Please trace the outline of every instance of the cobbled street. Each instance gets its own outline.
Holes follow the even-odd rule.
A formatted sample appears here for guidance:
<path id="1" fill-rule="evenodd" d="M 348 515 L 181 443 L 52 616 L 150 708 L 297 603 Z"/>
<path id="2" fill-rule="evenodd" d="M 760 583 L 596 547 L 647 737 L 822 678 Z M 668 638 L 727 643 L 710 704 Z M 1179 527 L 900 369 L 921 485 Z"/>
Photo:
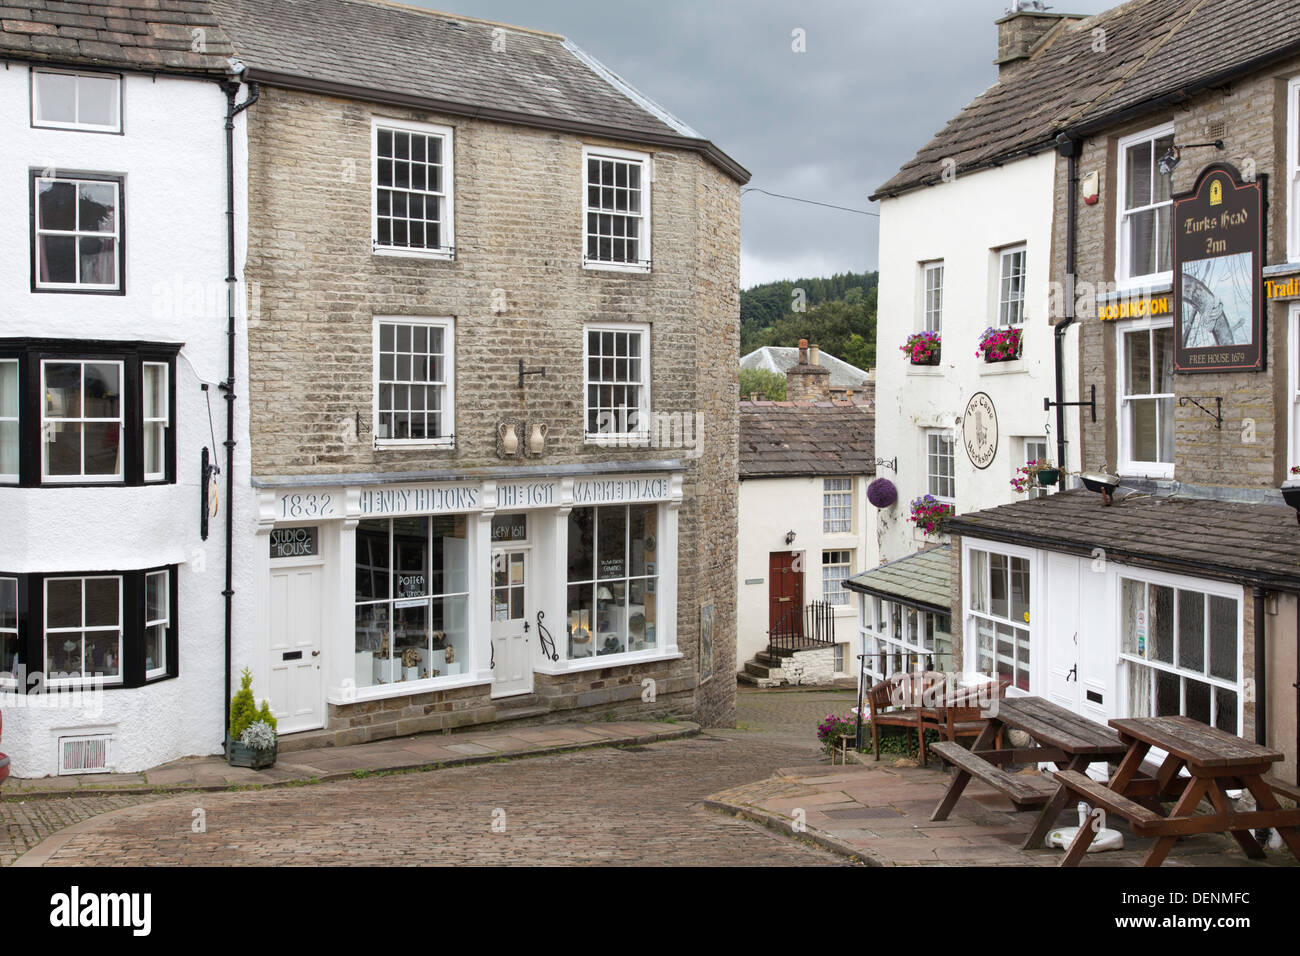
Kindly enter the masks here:
<path id="1" fill-rule="evenodd" d="M 840 865 L 844 860 L 804 842 L 699 807 L 700 799 L 716 791 L 769 777 L 777 768 L 813 764 L 821 759 L 815 740 L 816 723 L 832 710 L 843 712 L 853 703 L 851 692 L 740 692 L 737 729 L 708 731 L 695 738 L 620 749 L 603 749 L 435 771 L 360 778 L 343 782 L 272 790 L 129 797 L 50 799 L 0 803 L 0 819 L 7 834 L 4 863 L 70 824 L 101 812 L 119 811 L 76 832 L 50 856 L 45 865 L 336 865 L 393 864 Z M 194 811 L 202 809 L 207 832 L 193 833 Z"/>

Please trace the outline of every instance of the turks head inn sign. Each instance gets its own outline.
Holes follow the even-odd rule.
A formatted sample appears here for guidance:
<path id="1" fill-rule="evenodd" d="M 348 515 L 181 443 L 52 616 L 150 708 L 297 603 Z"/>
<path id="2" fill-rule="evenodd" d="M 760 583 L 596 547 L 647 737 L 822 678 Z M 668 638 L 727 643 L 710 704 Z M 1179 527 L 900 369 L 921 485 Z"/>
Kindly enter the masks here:
<path id="1" fill-rule="evenodd" d="M 1226 164 L 1213 164 L 1202 171 L 1193 190 L 1175 199 L 1173 212 L 1174 308 L 1175 319 L 1174 372 L 1259 371 L 1264 366 L 1262 271 L 1264 240 L 1264 195 L 1262 182 L 1243 183 L 1236 169 Z"/>

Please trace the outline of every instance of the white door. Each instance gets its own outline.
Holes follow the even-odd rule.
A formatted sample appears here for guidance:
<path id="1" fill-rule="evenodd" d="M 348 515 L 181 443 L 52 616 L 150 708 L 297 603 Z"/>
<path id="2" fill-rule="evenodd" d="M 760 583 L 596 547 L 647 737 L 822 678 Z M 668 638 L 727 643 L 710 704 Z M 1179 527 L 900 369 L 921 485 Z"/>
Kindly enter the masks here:
<path id="1" fill-rule="evenodd" d="M 1075 713 L 1080 713 L 1081 641 L 1087 640 L 1089 635 L 1079 633 L 1081 624 L 1079 586 L 1080 562 L 1076 557 L 1049 552 L 1047 558 L 1047 592 L 1051 595 L 1046 632 L 1046 663 L 1047 683 L 1045 696 L 1053 702 Z"/>
<path id="2" fill-rule="evenodd" d="M 492 553 L 493 584 L 491 614 L 493 687 L 490 695 L 494 698 L 530 693 L 534 688 L 530 647 L 531 627 L 528 618 L 529 599 L 527 582 L 529 551 L 522 549 L 494 549 Z"/>
<path id="3" fill-rule="evenodd" d="M 268 697 L 280 735 L 324 727 L 321 629 L 322 565 L 303 566 L 272 567 L 270 585 L 269 643 L 270 683 Z"/>

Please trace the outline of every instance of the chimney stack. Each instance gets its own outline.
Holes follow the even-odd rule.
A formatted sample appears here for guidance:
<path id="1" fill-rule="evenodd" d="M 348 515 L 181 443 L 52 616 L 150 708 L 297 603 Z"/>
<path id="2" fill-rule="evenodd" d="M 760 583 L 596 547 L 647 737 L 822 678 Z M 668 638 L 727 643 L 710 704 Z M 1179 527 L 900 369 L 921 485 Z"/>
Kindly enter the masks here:
<path id="1" fill-rule="evenodd" d="M 829 384 L 830 370 L 820 364 L 820 350 L 818 345 L 809 346 L 807 339 L 801 339 L 799 343 L 799 362 L 786 371 L 788 401 L 831 401 Z"/>
<path id="2" fill-rule="evenodd" d="M 998 44 L 996 64 L 999 68 L 999 79 L 1005 79 L 1026 62 L 1041 40 L 1060 24 L 1081 19 L 1082 16 L 1049 12 L 1047 6 L 1037 0 L 1012 0 L 1012 8 L 1001 18 L 995 21 L 998 31 Z"/>

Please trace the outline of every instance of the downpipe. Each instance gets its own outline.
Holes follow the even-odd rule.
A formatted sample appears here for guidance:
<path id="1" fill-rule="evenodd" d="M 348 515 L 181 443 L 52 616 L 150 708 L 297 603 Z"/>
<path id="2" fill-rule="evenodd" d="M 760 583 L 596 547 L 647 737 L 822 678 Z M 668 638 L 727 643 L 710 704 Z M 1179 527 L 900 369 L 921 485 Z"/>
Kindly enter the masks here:
<path id="1" fill-rule="evenodd" d="M 1055 406 L 1056 417 L 1057 459 L 1060 475 L 1058 479 L 1058 491 L 1064 491 L 1067 471 L 1065 421 L 1064 368 L 1064 344 L 1066 332 L 1076 319 L 1075 292 L 1077 282 L 1076 265 L 1077 244 L 1076 239 L 1077 216 L 1078 160 L 1082 150 L 1081 142 L 1063 133 L 1057 137 L 1058 154 L 1067 159 L 1067 204 L 1064 318 L 1054 326 Z"/>

